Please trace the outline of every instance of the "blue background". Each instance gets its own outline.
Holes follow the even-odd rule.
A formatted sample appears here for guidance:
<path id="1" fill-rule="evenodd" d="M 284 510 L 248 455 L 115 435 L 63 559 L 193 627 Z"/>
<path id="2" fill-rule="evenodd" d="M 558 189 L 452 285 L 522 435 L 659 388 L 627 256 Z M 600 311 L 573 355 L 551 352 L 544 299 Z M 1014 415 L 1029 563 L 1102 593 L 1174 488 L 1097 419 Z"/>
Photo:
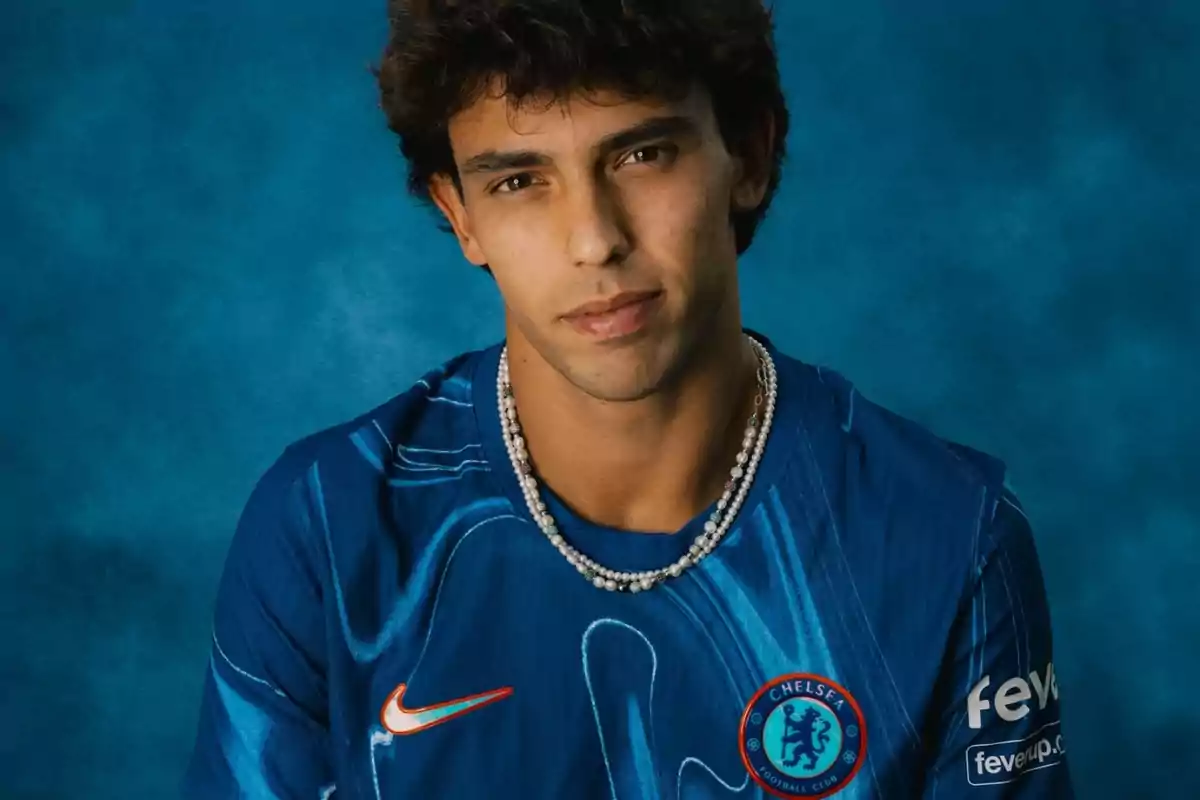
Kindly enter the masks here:
<path id="1" fill-rule="evenodd" d="M 191 743 L 216 579 L 236 517 L 255 478 L 290 440 L 363 411 L 406 387 L 426 367 L 499 336 L 500 308 L 489 278 L 469 268 L 429 214 L 404 197 L 402 161 L 378 111 L 370 72 L 386 32 L 383 2 L 15 2 L 0 17 L 0 660 L 0 797 L 169 797 Z M 840 369 L 873 398 L 951 437 L 1004 456 L 1037 529 L 1056 628 L 1065 728 L 1082 797 L 1200 797 L 1200 703 L 1194 681 L 1200 673 L 1198 460 L 1200 222 L 1200 3 L 1121 0 L 973 0 L 969 2 L 779 2 L 779 42 L 795 127 L 784 185 L 769 222 L 744 262 L 746 320 L 797 356 Z"/>

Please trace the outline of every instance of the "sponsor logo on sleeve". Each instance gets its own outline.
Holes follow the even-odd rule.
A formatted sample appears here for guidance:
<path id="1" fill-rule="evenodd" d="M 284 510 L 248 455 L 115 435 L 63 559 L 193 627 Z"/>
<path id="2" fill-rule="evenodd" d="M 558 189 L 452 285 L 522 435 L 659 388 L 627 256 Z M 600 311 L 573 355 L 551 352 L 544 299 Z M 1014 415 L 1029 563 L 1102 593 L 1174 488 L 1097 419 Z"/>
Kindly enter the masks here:
<path id="1" fill-rule="evenodd" d="M 1035 669 L 1026 676 L 1011 677 L 994 687 L 991 676 L 986 674 L 973 686 L 967 697 L 967 724 L 970 729 L 997 728 L 989 724 L 994 714 L 1002 723 L 1015 724 L 1033 715 L 1027 722 L 1034 724 L 1043 723 L 1034 732 L 1021 738 L 969 746 L 966 751 L 966 765 L 969 784 L 978 786 L 1010 783 L 1030 772 L 1054 766 L 1063 762 L 1065 751 L 1058 714 L 1059 691 L 1052 662 L 1041 671 Z"/>
<path id="2" fill-rule="evenodd" d="M 1044 726 L 1028 737 L 1000 742 L 969 746 L 966 752 L 966 762 L 968 781 L 971 785 L 978 786 L 1011 783 L 1027 773 L 1057 765 L 1064 761 L 1065 751 L 1059 722 L 1055 721 Z"/>
<path id="3" fill-rule="evenodd" d="M 1058 702 L 1058 688 L 1052 663 L 1048 663 L 1044 671 L 1040 674 L 1035 668 L 1027 678 L 1018 676 L 1006 680 L 992 692 L 988 691 L 992 684 L 991 675 L 984 675 L 971 690 L 967 699 L 968 727 L 978 730 L 983 727 L 984 715 L 989 712 L 995 713 L 1000 719 L 1010 723 L 1019 721 L 1028 715 L 1035 706 L 1038 712 L 1044 711 L 1050 701 Z"/>

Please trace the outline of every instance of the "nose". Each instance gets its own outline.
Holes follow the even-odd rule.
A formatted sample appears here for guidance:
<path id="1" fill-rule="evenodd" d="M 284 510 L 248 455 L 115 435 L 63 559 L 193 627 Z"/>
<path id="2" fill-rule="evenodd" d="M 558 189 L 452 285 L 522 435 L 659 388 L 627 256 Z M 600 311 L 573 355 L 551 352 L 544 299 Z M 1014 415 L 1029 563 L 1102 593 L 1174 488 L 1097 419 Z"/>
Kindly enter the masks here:
<path id="1" fill-rule="evenodd" d="M 568 254 L 575 266 L 609 266 L 618 265 L 624 261 L 630 250 L 631 242 L 624 211 L 614 192 L 601 181 L 595 181 L 579 187 L 566 198 L 564 211 L 566 218 Z"/>

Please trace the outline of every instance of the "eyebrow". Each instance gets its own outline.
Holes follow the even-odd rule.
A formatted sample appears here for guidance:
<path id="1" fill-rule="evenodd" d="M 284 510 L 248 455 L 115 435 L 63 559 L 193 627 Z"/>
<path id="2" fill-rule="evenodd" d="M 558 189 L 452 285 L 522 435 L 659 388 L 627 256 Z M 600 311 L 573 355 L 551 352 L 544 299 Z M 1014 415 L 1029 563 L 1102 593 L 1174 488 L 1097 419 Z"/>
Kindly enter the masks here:
<path id="1" fill-rule="evenodd" d="M 594 148 L 601 157 L 655 139 L 674 137 L 699 137 L 699 127 L 695 120 L 688 116 L 674 115 L 647 119 L 626 129 L 607 135 Z M 552 159 L 544 153 L 532 150 L 510 151 L 487 150 L 467 159 L 460 169 L 460 175 L 502 172 L 507 170 L 550 166 Z"/>

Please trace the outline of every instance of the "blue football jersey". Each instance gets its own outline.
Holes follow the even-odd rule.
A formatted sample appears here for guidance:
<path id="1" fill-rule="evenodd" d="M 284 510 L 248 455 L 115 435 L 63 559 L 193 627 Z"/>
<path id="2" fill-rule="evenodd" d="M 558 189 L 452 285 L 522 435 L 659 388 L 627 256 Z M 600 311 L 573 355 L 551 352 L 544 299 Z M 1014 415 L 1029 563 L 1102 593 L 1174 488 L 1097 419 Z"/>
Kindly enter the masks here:
<path id="1" fill-rule="evenodd" d="M 522 798 L 721 800 L 739 798 L 1070 798 L 1048 608 L 1031 528 L 996 458 L 943 439 L 867 400 L 839 374 L 791 359 L 759 335 L 776 362 L 779 392 L 773 428 L 747 500 L 719 548 L 681 576 L 640 594 L 597 590 L 552 546 L 530 517 L 502 439 L 495 392 L 500 346 L 456 357 L 378 409 L 289 446 L 254 488 L 235 531 L 219 586 L 197 738 L 183 787 L 189 798 Z M 542 496 L 567 540 L 609 568 L 641 571 L 668 565 L 685 553 L 709 516 L 707 510 L 674 536 L 608 530 L 579 517 L 545 486 Z"/>

